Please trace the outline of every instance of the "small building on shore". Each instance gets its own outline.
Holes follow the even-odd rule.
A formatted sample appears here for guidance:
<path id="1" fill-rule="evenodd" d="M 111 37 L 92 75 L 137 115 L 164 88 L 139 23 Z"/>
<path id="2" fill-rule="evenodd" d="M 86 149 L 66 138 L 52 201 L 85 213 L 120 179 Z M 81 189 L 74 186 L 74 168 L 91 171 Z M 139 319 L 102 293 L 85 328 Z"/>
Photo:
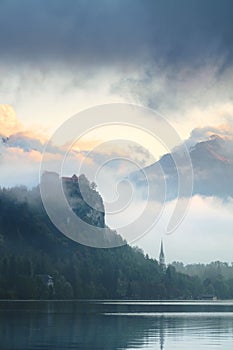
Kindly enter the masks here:
<path id="1" fill-rule="evenodd" d="M 38 277 L 44 285 L 48 287 L 48 288 L 51 287 L 52 287 L 53 289 L 54 285 L 53 277 L 47 274 L 39 274 L 35 277 Z"/>

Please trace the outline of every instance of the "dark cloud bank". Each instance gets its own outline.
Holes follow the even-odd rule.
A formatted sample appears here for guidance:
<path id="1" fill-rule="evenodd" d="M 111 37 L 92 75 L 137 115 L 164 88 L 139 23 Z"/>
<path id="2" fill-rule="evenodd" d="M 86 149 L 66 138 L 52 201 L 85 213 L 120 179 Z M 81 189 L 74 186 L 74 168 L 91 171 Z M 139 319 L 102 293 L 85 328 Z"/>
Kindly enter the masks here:
<path id="1" fill-rule="evenodd" d="M 67 69 L 93 66 L 97 69 L 110 66 L 119 65 L 136 68 L 143 66 L 145 68 L 147 63 L 163 68 L 169 67 L 169 71 L 178 72 L 180 68 L 205 66 L 209 61 L 217 65 L 219 74 L 231 66 L 233 61 L 233 0 L 227 0 L 188 0 L 165 1 L 161 0 L 105 0 L 99 1 L 81 0 L 50 0 L 46 1 L 36 0 L 0 0 L 0 64 L 17 66 L 21 64 L 39 68 L 61 64 Z M 222 150 L 229 150 L 230 141 L 216 138 L 199 144 L 190 152 L 194 167 L 195 174 L 194 193 L 199 193 L 207 195 L 232 196 L 233 183 L 232 178 L 233 169 L 229 154 L 222 154 Z M 25 150 L 32 148 L 40 151 L 42 146 L 39 140 L 28 140 L 22 139 L 21 135 L 11 136 L 8 147 L 20 147 Z M 168 155 L 161 159 L 168 174 L 173 169 Z M 150 72 L 145 81 L 141 86 L 147 86 L 151 79 Z M 154 105 L 149 100 L 148 105 Z"/>
<path id="2" fill-rule="evenodd" d="M 100 65 L 125 64 L 131 65 L 148 60 L 156 62 L 162 65 L 172 65 L 189 64 L 200 65 L 210 58 L 222 56 L 221 70 L 232 63 L 233 53 L 232 39 L 233 35 L 233 2 L 229 0 L 218 1 L 214 0 L 189 0 L 164 1 L 126 0 L 97 1 L 83 0 L 50 0 L 46 1 L 36 0 L 0 0 L 0 24 L 1 60 L 16 63 L 21 63 L 37 64 L 43 62 L 60 62 L 66 64 Z"/>

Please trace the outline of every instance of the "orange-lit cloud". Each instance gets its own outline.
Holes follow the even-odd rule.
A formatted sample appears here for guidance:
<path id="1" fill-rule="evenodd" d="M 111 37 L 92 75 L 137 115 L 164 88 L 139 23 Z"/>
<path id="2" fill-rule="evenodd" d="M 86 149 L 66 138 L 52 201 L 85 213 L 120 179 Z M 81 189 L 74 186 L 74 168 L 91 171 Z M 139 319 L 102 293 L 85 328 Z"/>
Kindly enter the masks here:
<path id="1" fill-rule="evenodd" d="M 25 137 L 29 139 L 35 139 L 39 140 L 42 144 L 45 144 L 47 142 L 48 138 L 48 136 L 44 133 L 39 130 L 40 131 L 30 130 L 24 130 L 17 133 L 17 134 L 23 137 Z"/>
<path id="2" fill-rule="evenodd" d="M 31 150 L 30 152 L 25 152 L 21 149 L 17 147 L 13 147 L 11 148 L 7 148 L 7 150 L 3 155 L 3 159 L 9 163 L 14 163 L 16 167 L 21 165 L 22 167 L 22 161 L 25 165 L 25 162 L 31 164 L 33 161 L 33 163 L 37 163 L 41 161 L 42 157 L 41 153 L 35 150 Z"/>
<path id="3" fill-rule="evenodd" d="M 232 141 L 233 139 L 233 126 L 230 122 L 228 123 L 224 123 L 220 125 L 216 126 L 210 126 L 210 125 L 203 127 L 196 128 L 192 130 L 190 137 L 188 140 L 187 144 L 192 146 L 199 142 L 209 140 L 214 137 L 219 137 L 227 141 Z"/>
<path id="4" fill-rule="evenodd" d="M 12 136 L 10 135 L 17 134 L 25 137 L 27 138 L 40 140 L 39 141 L 44 144 L 47 140 L 48 137 L 45 131 L 38 127 L 33 127 L 29 129 L 25 129 L 24 125 L 21 122 L 18 118 L 14 109 L 12 106 L 5 104 L 0 104 L 0 135 L 7 137 Z"/>
<path id="5" fill-rule="evenodd" d="M 6 136 L 8 136 L 21 130 L 22 130 L 22 125 L 18 119 L 17 120 L 16 114 L 13 108 L 9 105 L 4 104 L 0 104 L 0 134 Z"/>
<path id="6" fill-rule="evenodd" d="M 210 137 L 215 133 L 219 136 L 225 139 L 232 140 L 233 138 L 233 127 L 229 124 L 225 123 L 213 128 L 206 132 L 206 135 Z"/>

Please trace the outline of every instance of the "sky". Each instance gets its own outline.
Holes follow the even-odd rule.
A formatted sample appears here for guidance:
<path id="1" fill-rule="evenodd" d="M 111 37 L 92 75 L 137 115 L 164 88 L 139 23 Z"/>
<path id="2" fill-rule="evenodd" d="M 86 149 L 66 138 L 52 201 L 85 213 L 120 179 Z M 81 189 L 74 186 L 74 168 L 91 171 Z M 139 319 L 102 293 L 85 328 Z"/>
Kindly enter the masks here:
<path id="1" fill-rule="evenodd" d="M 143 115 L 131 114 L 131 126 L 101 126 L 102 115 L 94 114 L 95 128 L 81 135 L 78 127 L 77 133 L 78 139 L 71 147 L 64 171 L 65 175 L 71 175 L 82 164 L 91 177 L 94 163 L 100 174 L 99 189 L 107 203 L 117 197 L 116 185 L 112 180 L 119 180 L 116 175 L 123 176 L 134 169 L 133 164 L 140 169 L 157 161 L 163 154 L 171 152 L 171 145 L 161 143 L 158 119 L 161 115 L 169 126 L 175 130 L 180 141 L 172 146 L 184 143 L 189 147 L 194 147 L 196 143 L 209 140 L 212 134 L 219 135 L 225 142 L 222 152 L 227 160 L 232 161 L 231 144 L 233 136 L 233 1 L 167 0 L 103 0 L 94 2 L 90 0 L 51 0 L 45 1 L 33 0 L 0 0 L 0 122 L 1 186 L 25 185 L 32 186 L 39 182 L 39 172 L 45 143 L 51 139 L 58 128 L 62 129 L 67 120 L 78 113 L 77 119 L 82 124 L 82 111 L 101 105 L 116 103 L 135 104 L 145 109 Z M 170 235 L 166 235 L 165 230 L 174 201 L 168 201 L 160 221 L 156 226 L 135 243 L 151 256 L 158 258 L 160 240 L 163 236 L 167 261 L 180 260 L 186 262 L 207 262 L 215 260 L 232 262 L 233 226 L 231 188 L 227 198 L 222 199 L 217 188 L 210 195 L 198 193 L 193 194 L 189 210 L 177 230 Z M 130 210 L 114 217 L 107 215 L 107 223 L 114 228 L 125 224 L 125 220 L 133 219 L 144 207 L 144 200 L 136 188 L 135 202 Z M 53 165 L 59 157 L 67 155 L 66 143 L 62 145 L 50 144 L 49 159 Z M 130 166 L 118 161 L 104 168 L 113 157 L 124 157 Z M 205 170 L 206 178 L 216 171 L 209 162 Z M 158 203 L 151 202 L 152 212 Z M 139 123 L 146 128 L 134 128 Z M 118 116 L 114 116 L 114 121 L 119 124 Z M 109 123 L 113 120 L 109 115 Z"/>

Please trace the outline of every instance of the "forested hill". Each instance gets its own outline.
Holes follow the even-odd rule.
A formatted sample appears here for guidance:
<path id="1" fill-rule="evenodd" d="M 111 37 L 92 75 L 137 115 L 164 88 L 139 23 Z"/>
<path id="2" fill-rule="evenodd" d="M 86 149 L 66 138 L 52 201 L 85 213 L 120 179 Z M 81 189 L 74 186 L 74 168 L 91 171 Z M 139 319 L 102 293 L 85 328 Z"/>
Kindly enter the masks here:
<path id="1" fill-rule="evenodd" d="M 37 299 L 52 298 L 57 299 L 80 298 L 107 298 L 158 299 L 181 298 L 197 298 L 208 292 L 208 286 L 203 283 L 202 279 L 196 276 L 190 276 L 177 272 L 173 266 L 169 266 L 166 270 L 162 269 L 155 260 L 150 259 L 139 250 L 126 245 L 122 247 L 110 249 L 99 249 L 83 246 L 67 238 L 56 229 L 49 219 L 43 207 L 38 187 L 30 190 L 24 187 L 17 187 L 9 189 L 0 189 L 0 299 Z M 219 297 L 223 296 L 220 288 L 212 291 Z M 233 288 L 228 287 L 228 298 L 233 297 Z M 52 284 L 47 284 L 46 277 L 51 276 Z M 84 206 L 80 206 L 81 214 L 85 216 Z M 98 223 L 104 225 L 103 217 L 99 217 Z M 87 183 L 91 191 L 95 191 L 94 186 Z M 225 284 L 230 285 L 230 280 L 224 281 Z M 90 214 L 87 220 L 91 220 Z M 97 216 L 93 215 L 95 221 Z"/>

